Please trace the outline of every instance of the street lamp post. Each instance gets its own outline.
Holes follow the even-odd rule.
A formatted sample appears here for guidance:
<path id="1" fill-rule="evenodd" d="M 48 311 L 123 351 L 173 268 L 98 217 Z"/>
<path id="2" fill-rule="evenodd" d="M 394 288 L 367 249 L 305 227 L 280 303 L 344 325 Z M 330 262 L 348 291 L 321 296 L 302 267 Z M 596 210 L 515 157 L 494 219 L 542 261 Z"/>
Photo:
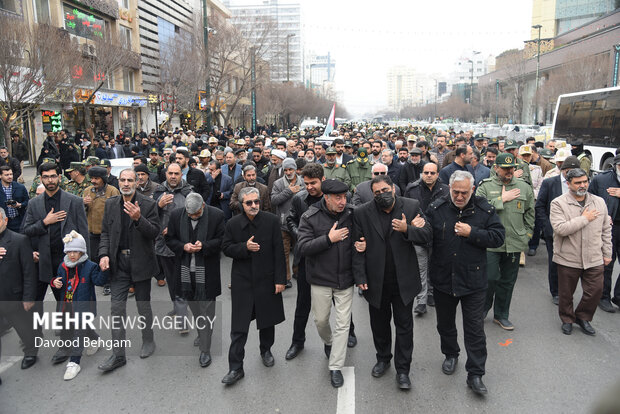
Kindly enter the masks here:
<path id="1" fill-rule="evenodd" d="M 438 83 L 437 79 L 433 79 L 435 82 L 434 106 L 433 117 L 433 121 L 434 123 L 437 113 L 437 108 L 438 90 Z"/>
<path id="2" fill-rule="evenodd" d="M 540 59 L 540 49 L 541 31 L 542 25 L 537 24 L 531 27 L 534 29 L 538 29 L 537 48 L 537 55 L 536 78 L 536 87 L 535 106 L 534 123 L 537 124 L 538 122 L 538 97 L 539 81 Z"/>
<path id="3" fill-rule="evenodd" d="M 286 78 L 287 84 L 290 80 L 290 56 L 289 52 L 290 42 L 290 38 L 294 37 L 296 35 L 292 33 L 286 35 L 286 50 L 287 74 Z"/>
<path id="4" fill-rule="evenodd" d="M 203 12 L 203 37 L 205 58 L 206 62 L 205 61 L 207 71 L 206 78 L 205 92 L 207 107 L 209 107 L 210 91 L 210 84 L 209 80 L 210 74 L 210 66 L 208 50 L 208 36 L 209 32 L 208 23 L 208 17 L 207 13 L 208 11 L 207 4 L 207 0 L 202 0 Z M 210 113 L 206 120 L 207 128 L 210 129 Z"/>
<path id="5" fill-rule="evenodd" d="M 477 51 L 473 51 L 472 58 L 472 59 L 468 61 L 471 65 L 470 85 L 470 90 L 469 103 L 471 106 L 473 99 L 473 87 L 474 67 L 474 61 L 475 55 L 479 54 L 481 53 Z"/>

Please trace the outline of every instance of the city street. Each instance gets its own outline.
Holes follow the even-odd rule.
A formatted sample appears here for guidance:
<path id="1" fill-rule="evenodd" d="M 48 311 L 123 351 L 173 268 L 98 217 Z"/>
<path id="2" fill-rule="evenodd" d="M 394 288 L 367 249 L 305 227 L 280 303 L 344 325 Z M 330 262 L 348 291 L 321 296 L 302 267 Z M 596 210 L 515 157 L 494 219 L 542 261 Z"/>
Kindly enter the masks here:
<path id="1" fill-rule="evenodd" d="M 460 326 L 459 331 L 462 353 L 455 375 L 447 376 L 440 371 L 443 357 L 440 352 L 434 308 L 422 317 L 415 317 L 414 351 L 411 375 L 413 388 L 409 393 L 396 389 L 393 365 L 384 377 L 377 379 L 369 375 L 375 360 L 366 301 L 355 294 L 353 312 L 359 344 L 348 351 L 344 387 L 337 391 L 330 385 L 326 358 L 312 319 L 308 323 L 306 349 L 293 361 L 285 361 L 284 356 L 290 344 L 296 294 L 295 287 L 284 292 L 284 301 L 287 320 L 276 327 L 276 342 L 272 350 L 277 362 L 273 368 L 262 366 L 258 350 L 258 336 L 254 323 L 250 329 L 245 360 L 245 378 L 231 388 L 220 383 L 228 368 L 226 354 L 230 343 L 228 334 L 230 325 L 230 291 L 225 288 L 219 299 L 222 304 L 224 325 L 222 355 L 213 355 L 212 365 L 202 369 L 198 364 L 198 347 L 193 357 L 171 357 L 179 341 L 189 350 L 196 333 L 182 338 L 172 330 L 156 336 L 157 350 L 152 357 L 142 360 L 135 356 L 129 356 L 127 365 L 109 374 L 102 374 L 96 367 L 111 354 L 106 349 L 82 359 L 82 372 L 71 382 L 63 381 L 64 365 L 52 366 L 49 352 L 30 369 L 20 370 L 20 357 L 3 357 L 0 367 L 0 413 L 57 412 L 70 408 L 84 412 L 209 412 L 306 413 L 447 412 L 495 413 L 538 412 L 587 413 L 599 394 L 619 380 L 618 373 L 620 349 L 620 312 L 613 314 L 597 311 L 592 323 L 598 334 L 594 337 L 585 336 L 576 325 L 571 337 L 561 334 L 559 317 L 548 293 L 546 270 L 546 251 L 542 243 L 536 257 L 528 257 L 527 266 L 520 271 L 514 294 L 510 318 L 517 328 L 512 332 L 503 331 L 488 317 L 485 324 L 488 350 L 487 373 L 484 380 L 490 392 L 486 398 L 478 398 L 466 386 L 465 356 Z M 168 288 L 159 288 L 153 282 L 152 297 L 154 301 L 167 301 Z M 223 287 L 228 283 L 231 261 L 227 258 L 222 261 Z M 2 338 L 4 346 L 14 345 L 18 339 L 14 331 Z M 107 309 L 109 297 L 99 296 L 101 310 Z M 50 292 L 46 300 L 54 300 Z"/>

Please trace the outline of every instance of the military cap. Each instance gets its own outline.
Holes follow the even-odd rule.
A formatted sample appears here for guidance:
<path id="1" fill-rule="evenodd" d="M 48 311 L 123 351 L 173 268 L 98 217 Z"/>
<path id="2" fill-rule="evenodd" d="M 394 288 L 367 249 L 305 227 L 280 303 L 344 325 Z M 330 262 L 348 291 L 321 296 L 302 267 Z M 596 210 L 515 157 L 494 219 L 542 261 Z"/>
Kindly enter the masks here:
<path id="1" fill-rule="evenodd" d="M 368 154 L 366 148 L 362 147 L 358 149 L 357 154 L 358 158 L 367 158 L 368 156 Z"/>
<path id="2" fill-rule="evenodd" d="M 532 154 L 532 150 L 531 145 L 529 145 L 525 144 L 527 145 L 522 145 L 519 149 L 519 155 L 523 155 Z"/>
<path id="3" fill-rule="evenodd" d="M 215 137 L 211 137 L 208 139 L 208 143 L 215 143 L 217 144 L 219 142 L 217 138 Z"/>
<path id="4" fill-rule="evenodd" d="M 352 148 L 352 141 L 346 141 L 344 145 L 346 149 L 346 147 Z"/>
<path id="5" fill-rule="evenodd" d="M 559 170 L 572 169 L 577 168 L 581 168 L 579 159 L 575 156 L 570 155 L 566 158 L 562 164 L 562 165 Z"/>
<path id="6" fill-rule="evenodd" d="M 90 168 L 87 174 L 91 177 L 105 178 L 107 175 L 107 171 L 105 168 L 98 166 L 93 166 L 95 167 Z"/>
<path id="7" fill-rule="evenodd" d="M 101 165 L 100 166 L 111 167 L 111 161 L 108 159 L 102 159 L 99 165 Z"/>
<path id="8" fill-rule="evenodd" d="M 481 141 L 486 139 L 487 138 L 483 135 L 485 134 L 479 133 L 481 134 L 476 134 L 475 136 L 475 140 L 477 141 Z"/>
<path id="9" fill-rule="evenodd" d="M 417 147 L 413 147 L 409 152 L 409 154 L 414 155 L 422 155 L 422 153 L 423 153 L 421 149 Z"/>
<path id="10" fill-rule="evenodd" d="M 86 158 L 85 163 L 85 164 L 90 165 L 96 165 L 100 163 L 100 159 L 98 157 L 94 156 L 90 156 Z"/>
<path id="11" fill-rule="evenodd" d="M 506 139 L 505 141 L 504 150 L 513 149 L 519 148 L 518 143 L 514 140 L 510 139 Z"/>
<path id="12" fill-rule="evenodd" d="M 44 159 L 43 157 L 42 163 L 56 163 L 56 160 L 53 158 L 45 157 Z"/>
<path id="13" fill-rule="evenodd" d="M 449 146 L 454 146 L 455 144 L 453 139 L 448 139 L 446 145 Z"/>
<path id="14" fill-rule="evenodd" d="M 337 152 L 335 148 L 330 146 L 328 149 L 327 147 L 326 154 L 337 154 Z"/>
<path id="15" fill-rule="evenodd" d="M 553 157 L 554 155 L 553 151 L 547 148 L 544 148 L 539 151 L 539 152 L 542 157 L 546 159 L 549 159 Z"/>
<path id="16" fill-rule="evenodd" d="M 200 158 L 206 158 L 211 157 L 211 152 L 207 149 L 205 149 L 201 151 L 198 156 Z"/>
<path id="17" fill-rule="evenodd" d="M 150 149 L 149 154 L 159 154 L 159 150 L 158 152 L 157 148 L 154 147 Z"/>
<path id="18" fill-rule="evenodd" d="M 491 145 L 499 145 L 499 139 L 496 137 L 492 138 L 490 138 L 488 143 L 489 147 Z"/>
<path id="19" fill-rule="evenodd" d="M 334 179 L 327 179 L 322 182 L 321 189 L 324 194 L 342 194 L 348 192 L 348 186 L 344 182 Z"/>
<path id="20" fill-rule="evenodd" d="M 503 168 L 515 167 L 518 165 L 515 158 L 512 154 L 508 153 L 502 153 L 498 155 L 497 155 L 496 159 L 495 164 L 496 165 Z"/>
<path id="21" fill-rule="evenodd" d="M 84 164 L 81 162 L 71 162 L 70 165 L 71 166 L 64 171 L 69 172 L 70 172 L 74 170 L 79 169 L 84 167 Z"/>

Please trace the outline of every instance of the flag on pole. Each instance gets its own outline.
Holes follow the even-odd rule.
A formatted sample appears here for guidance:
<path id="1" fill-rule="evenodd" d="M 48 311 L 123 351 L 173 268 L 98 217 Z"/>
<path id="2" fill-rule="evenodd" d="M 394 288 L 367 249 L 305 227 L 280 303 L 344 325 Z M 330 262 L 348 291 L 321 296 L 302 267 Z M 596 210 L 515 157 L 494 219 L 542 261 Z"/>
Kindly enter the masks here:
<path id="1" fill-rule="evenodd" d="M 334 103 L 326 126 L 324 132 L 323 137 L 329 137 L 330 133 L 334 130 L 335 126 L 335 106 L 336 104 Z"/>

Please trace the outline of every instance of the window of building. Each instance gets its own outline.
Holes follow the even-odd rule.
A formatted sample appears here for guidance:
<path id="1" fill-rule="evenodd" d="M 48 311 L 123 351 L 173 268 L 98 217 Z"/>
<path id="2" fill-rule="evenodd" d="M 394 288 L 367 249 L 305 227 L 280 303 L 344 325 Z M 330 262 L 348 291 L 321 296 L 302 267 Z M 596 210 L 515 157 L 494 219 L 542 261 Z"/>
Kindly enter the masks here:
<path id="1" fill-rule="evenodd" d="M 124 71 L 123 69 L 123 87 L 125 91 L 133 92 L 134 90 L 134 71 L 129 69 L 125 69 Z"/>
<path id="2" fill-rule="evenodd" d="M 33 0 L 33 2 L 35 21 L 38 23 L 50 23 L 50 15 L 49 4 L 48 0 Z"/>
<path id="3" fill-rule="evenodd" d="M 84 37 L 90 39 L 103 39 L 107 36 L 106 29 L 106 21 L 100 17 L 71 5 L 63 3 L 64 23 L 65 28 L 68 32 L 77 36 Z"/>
<path id="4" fill-rule="evenodd" d="M 119 0 L 119 7 L 126 9 L 129 9 L 130 7 L 129 0 Z"/>
<path id="5" fill-rule="evenodd" d="M 19 1 L 20 0 L 0 0 L 0 9 L 11 12 L 21 14 L 21 5 Z"/>
<path id="6" fill-rule="evenodd" d="M 120 38 L 121 44 L 124 48 L 129 49 L 131 49 L 132 40 L 131 33 L 131 29 L 127 27 L 120 25 Z"/>

